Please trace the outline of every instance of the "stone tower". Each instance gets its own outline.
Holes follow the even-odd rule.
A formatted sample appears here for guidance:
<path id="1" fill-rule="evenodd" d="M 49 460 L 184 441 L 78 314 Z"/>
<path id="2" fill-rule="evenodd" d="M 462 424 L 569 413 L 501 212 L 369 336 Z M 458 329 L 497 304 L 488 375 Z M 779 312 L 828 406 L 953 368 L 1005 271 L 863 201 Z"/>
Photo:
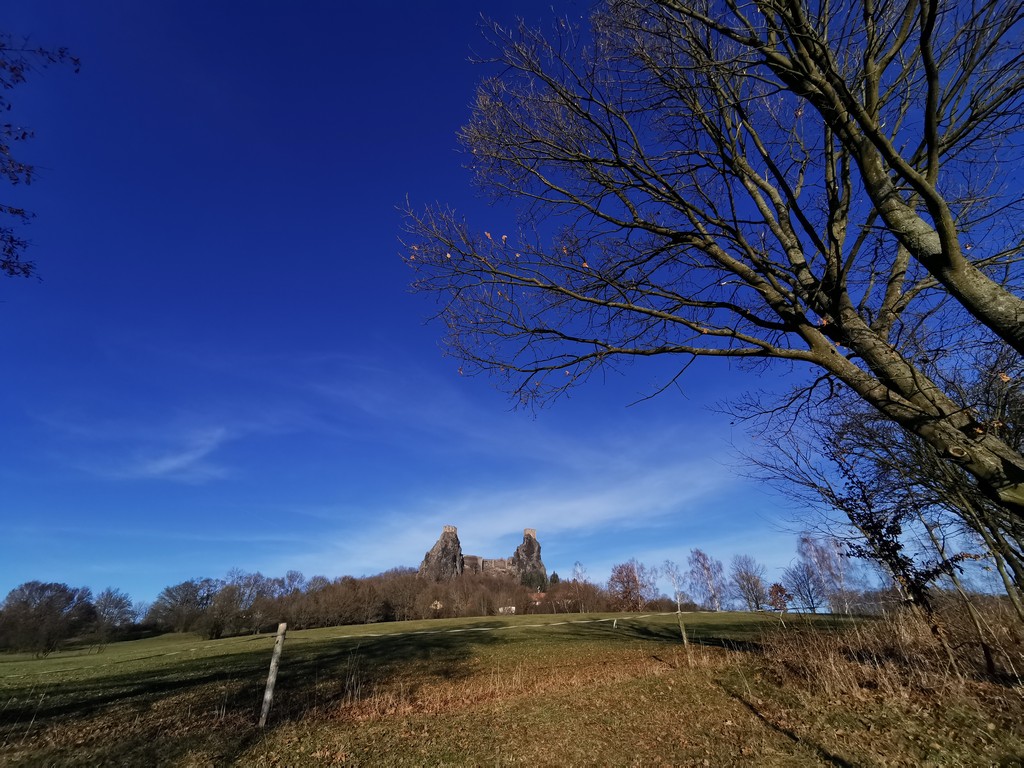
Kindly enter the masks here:
<path id="1" fill-rule="evenodd" d="M 547 583 L 547 573 L 541 557 L 541 547 L 536 537 L 536 530 L 528 527 L 524 532 L 523 542 L 518 546 L 509 563 L 522 582 L 538 587 Z"/>
<path id="2" fill-rule="evenodd" d="M 456 527 L 449 525 L 444 525 L 442 531 L 441 536 L 430 550 L 425 555 L 418 572 L 420 576 L 437 581 L 448 581 L 461 575 L 464 569 L 464 561 Z"/>

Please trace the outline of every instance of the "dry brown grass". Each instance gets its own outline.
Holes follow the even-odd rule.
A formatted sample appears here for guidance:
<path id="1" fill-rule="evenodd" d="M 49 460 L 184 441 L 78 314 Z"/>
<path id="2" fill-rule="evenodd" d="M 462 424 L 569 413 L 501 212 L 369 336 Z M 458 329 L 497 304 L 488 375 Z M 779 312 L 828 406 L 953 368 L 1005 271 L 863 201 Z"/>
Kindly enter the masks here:
<path id="1" fill-rule="evenodd" d="M 866 690 L 876 690 L 891 698 L 902 698 L 930 691 L 940 696 L 965 693 L 980 684 L 997 684 L 1011 695 L 1019 696 L 1024 689 L 1018 671 L 1024 668 L 1024 646 L 1019 621 L 997 601 L 991 601 L 981 612 L 986 632 L 984 638 L 996 664 L 996 676 L 988 675 L 979 637 L 958 603 L 949 603 L 940 608 L 936 618 L 943 629 L 947 649 L 921 614 L 909 609 L 895 609 L 880 618 L 856 622 L 830 632 L 797 621 L 786 630 L 767 632 L 762 643 L 767 667 L 779 673 L 779 681 L 808 683 L 827 697 L 856 696 Z"/>
<path id="2" fill-rule="evenodd" d="M 938 617 L 945 627 L 950 655 L 921 615 L 909 610 L 895 610 L 880 618 L 861 621 L 829 631 L 797 622 L 765 634 L 762 654 L 753 685 L 745 681 L 747 701 L 800 738 L 818 737 L 823 748 L 845 756 L 853 764 L 934 765 L 1015 764 L 1024 754 L 1024 688 L 1014 670 L 1021 668 L 1020 628 L 1015 618 L 995 602 L 983 609 L 987 640 L 998 662 L 996 677 L 988 675 L 976 632 L 966 625 L 959 604 L 942 605 Z"/>
<path id="3" fill-rule="evenodd" d="M 817 748 L 768 728 L 715 680 L 737 662 L 737 652 L 695 644 L 690 652 L 649 642 L 621 643 L 605 641 L 579 640 L 571 646 L 524 641 L 517 653 L 509 654 L 509 647 L 474 659 L 475 672 L 458 680 L 434 681 L 423 687 L 397 685 L 339 705 L 328 717 L 285 724 L 243 756 L 244 763 L 256 766 L 321 765 L 465 765 L 584 766 L 607 765 L 786 766 L 819 764 Z"/>
<path id="4" fill-rule="evenodd" d="M 615 685 L 630 681 L 660 677 L 682 668 L 711 672 L 725 668 L 733 659 L 733 654 L 722 649 L 696 645 L 689 652 L 675 648 L 653 655 L 649 648 L 627 649 L 580 645 L 573 654 L 559 653 L 555 655 L 537 654 L 529 661 L 516 657 L 475 658 L 459 678 L 432 679 L 427 684 L 420 675 L 400 675 L 388 681 L 386 685 L 372 685 L 371 673 L 363 673 L 354 665 L 348 685 L 349 694 L 344 697 L 326 714 L 337 719 L 368 721 L 400 716 L 445 714 L 471 708 L 555 695 L 600 685 Z"/>
<path id="5" fill-rule="evenodd" d="M 610 622 L 545 627 L 532 617 L 496 622 L 497 632 L 477 621 L 439 622 L 363 638 L 354 627 L 295 634 L 288 641 L 269 729 L 255 728 L 272 640 L 204 643 L 171 638 L 85 669 L 81 659 L 14 662 L 0 679 L 0 764 L 23 765 L 482 765 L 950 765 L 999 764 L 1024 753 L 1024 701 L 1010 681 L 983 682 L 968 674 L 947 675 L 927 629 L 903 617 L 830 628 L 829 619 L 788 622 L 785 632 L 768 631 L 763 650 L 756 642 L 775 621 L 752 614 L 706 614 L 690 617 L 690 651 L 681 645 L 674 617 L 618 617 L 617 628 Z"/>

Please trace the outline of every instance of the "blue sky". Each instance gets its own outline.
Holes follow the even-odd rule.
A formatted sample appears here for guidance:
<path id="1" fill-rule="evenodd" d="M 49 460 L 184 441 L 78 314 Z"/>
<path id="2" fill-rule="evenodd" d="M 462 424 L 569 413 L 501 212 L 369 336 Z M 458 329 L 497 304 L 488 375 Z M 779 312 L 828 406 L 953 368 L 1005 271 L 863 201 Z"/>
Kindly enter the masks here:
<path id="1" fill-rule="evenodd" d="M 481 12 L 499 20 L 551 18 L 551 3 L 453 0 L 445 3 L 69 2 L 42 0 L 5 9 L 5 28 L 40 45 L 67 46 L 83 61 L 80 75 L 59 67 L 35 73 L 11 95 L 13 119 L 37 130 L 20 155 L 40 167 L 36 183 L 3 194 L 38 214 L 26 233 L 42 280 L 0 280 L 0 357 L 4 362 L 4 427 L 0 437 L 0 511 L 5 529 L 0 594 L 29 579 L 120 589 L 149 601 L 166 585 L 239 567 L 279 576 L 289 569 L 333 577 L 417 564 L 446 524 L 456 524 L 466 553 L 508 556 L 527 527 L 536 527 L 548 568 L 567 576 L 578 559 L 594 581 L 606 580 L 611 564 L 634 557 L 652 565 L 699 547 L 724 560 L 744 552 L 765 561 L 774 577 L 793 557 L 792 509 L 739 474 L 735 448 L 747 437 L 708 405 L 774 380 L 749 376 L 718 360 L 695 366 L 682 388 L 632 406 L 671 375 L 660 363 L 643 363 L 598 379 L 536 414 L 518 411 L 484 378 L 463 377 L 438 346 L 442 328 L 427 323 L 434 301 L 407 291 L 412 276 L 400 260 L 401 205 L 444 201 L 465 212 L 481 229 L 499 232 L 514 216 L 476 196 L 455 139 L 484 68 L 468 61 L 483 46 L 478 27 Z M 556 10 L 579 21 L 588 4 L 564 1 Z"/>

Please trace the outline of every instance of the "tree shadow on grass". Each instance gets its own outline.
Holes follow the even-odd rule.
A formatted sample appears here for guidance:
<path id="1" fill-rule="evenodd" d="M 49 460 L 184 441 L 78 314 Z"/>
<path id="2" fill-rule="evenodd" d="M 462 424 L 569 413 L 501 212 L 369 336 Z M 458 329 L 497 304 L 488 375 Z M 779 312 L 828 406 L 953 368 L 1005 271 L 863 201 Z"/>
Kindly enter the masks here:
<path id="1" fill-rule="evenodd" d="M 830 752 L 820 745 L 805 738 L 802 738 L 790 729 L 778 724 L 761 712 L 759 708 L 742 696 L 719 684 L 721 688 L 728 696 L 742 705 L 758 719 L 763 725 L 793 742 L 812 750 L 823 762 L 843 768 L 852 768 L 853 764 L 839 756 Z"/>
<path id="2" fill-rule="evenodd" d="M 762 649 L 761 636 L 772 624 L 747 621 L 718 621 L 704 625 L 698 621 L 688 621 L 684 618 L 688 638 L 691 645 L 720 648 L 747 653 L 759 653 Z M 675 621 L 655 622 L 636 620 L 627 615 L 617 621 L 578 625 L 578 633 L 594 636 L 616 637 L 622 640 L 636 640 L 681 648 L 682 644 L 679 627 Z M 743 706 L 769 729 L 810 750 L 822 761 L 827 764 L 848 768 L 852 764 L 841 757 L 830 752 L 820 745 L 773 721 L 743 696 L 718 682 L 719 687 L 731 698 Z M 674 663 L 656 654 L 651 654 L 654 659 L 667 664 Z M 832 624 L 823 623 L 822 628 L 834 628 Z"/>
<path id="3" fill-rule="evenodd" d="M 579 625 L 574 629 L 581 635 L 598 636 L 623 640 L 638 640 L 677 646 L 683 644 L 678 624 L 673 621 L 657 623 L 636 619 L 626 614 L 621 619 Z M 745 652 L 759 652 L 762 646 L 759 638 L 765 627 L 761 623 L 753 624 L 749 621 L 723 622 L 707 625 L 691 623 L 684 619 L 688 643 Z"/>
<path id="4" fill-rule="evenodd" d="M 444 631 L 344 638 L 327 643 L 319 641 L 295 648 L 279 674 L 272 717 L 275 721 L 295 719 L 312 710 L 319 710 L 340 702 L 369 697 L 380 687 L 398 676 L 411 677 L 428 682 L 432 679 L 457 680 L 471 674 L 470 662 L 475 648 L 502 641 L 494 632 L 454 632 Z"/>
<path id="5" fill-rule="evenodd" d="M 49 683 L 27 681 L 0 690 L 0 749 L 14 765 L 167 765 L 191 756 L 213 764 L 228 764 L 263 737 L 257 725 L 271 654 L 267 647 L 199 659 L 183 659 L 181 663 L 157 669 Z M 477 632 L 412 634 L 324 639 L 298 637 L 285 642 L 270 719 L 269 729 L 370 695 L 396 677 L 414 671 L 418 680 L 456 679 L 468 675 L 475 647 L 500 641 L 494 632 Z"/>

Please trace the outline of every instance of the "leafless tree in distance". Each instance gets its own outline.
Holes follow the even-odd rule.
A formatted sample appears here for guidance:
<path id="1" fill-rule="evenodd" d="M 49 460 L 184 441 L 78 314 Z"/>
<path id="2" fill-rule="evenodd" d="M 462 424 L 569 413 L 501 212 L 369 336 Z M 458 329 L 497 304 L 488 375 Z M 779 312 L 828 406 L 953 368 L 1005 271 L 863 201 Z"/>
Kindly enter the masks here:
<path id="1" fill-rule="evenodd" d="M 626 611 L 642 611 L 648 602 L 657 596 L 656 581 L 656 570 L 641 563 L 634 558 L 626 562 L 613 566 L 611 572 L 608 583 L 608 591 L 614 603 L 619 610 Z"/>
<path id="2" fill-rule="evenodd" d="M 707 608 L 713 611 L 718 611 L 722 610 L 726 589 L 722 562 L 711 557 L 701 550 L 696 548 L 691 551 L 688 561 L 689 568 L 688 580 L 693 592 Z"/>
<path id="3" fill-rule="evenodd" d="M 730 570 L 730 583 L 737 596 L 741 599 L 750 611 L 761 611 L 767 606 L 768 594 L 768 586 L 766 582 L 766 568 L 749 555 L 735 555 L 731 563 Z"/>

